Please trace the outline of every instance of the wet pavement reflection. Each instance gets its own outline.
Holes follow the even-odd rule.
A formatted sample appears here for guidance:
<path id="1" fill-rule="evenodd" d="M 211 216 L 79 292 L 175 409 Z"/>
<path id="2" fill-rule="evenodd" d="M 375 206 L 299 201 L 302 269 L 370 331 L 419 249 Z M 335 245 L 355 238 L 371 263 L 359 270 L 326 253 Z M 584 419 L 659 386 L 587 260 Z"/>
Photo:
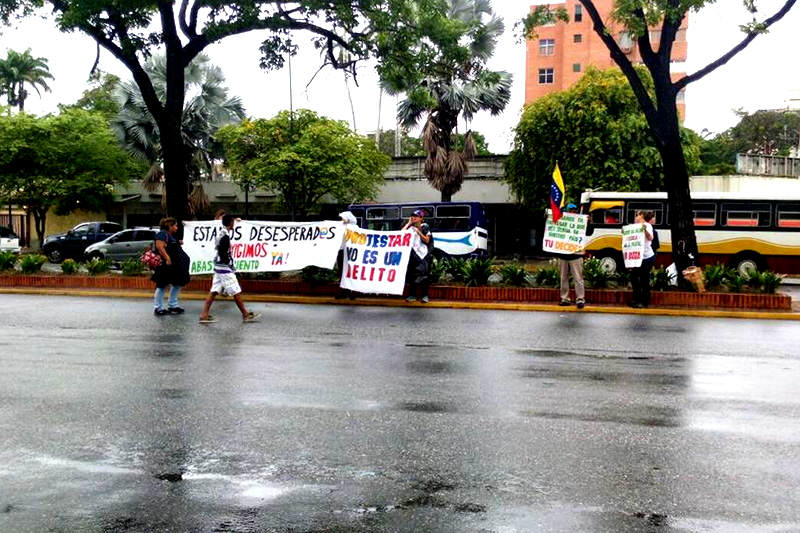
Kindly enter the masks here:
<path id="1" fill-rule="evenodd" d="M 186 315 L 153 318 L 145 301 L 3 295 L 0 306 L 0 506 L 1 531 L 800 531 L 800 398 L 795 381 L 800 372 L 795 325 L 787 322 L 428 309 L 396 309 L 259 304 L 262 323 L 242 325 L 231 302 L 219 302 L 217 324 L 197 325 L 200 302 L 186 302 Z"/>

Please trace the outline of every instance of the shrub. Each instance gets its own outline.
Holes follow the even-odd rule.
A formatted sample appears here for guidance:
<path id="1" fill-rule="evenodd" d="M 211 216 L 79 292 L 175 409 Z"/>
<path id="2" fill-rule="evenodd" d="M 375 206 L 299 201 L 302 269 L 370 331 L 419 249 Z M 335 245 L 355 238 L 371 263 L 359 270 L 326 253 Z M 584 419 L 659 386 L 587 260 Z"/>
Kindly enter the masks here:
<path id="1" fill-rule="evenodd" d="M 444 261 L 443 268 L 445 273 L 449 275 L 455 282 L 465 282 L 464 275 L 466 262 L 465 258 L 451 257 Z"/>
<path id="2" fill-rule="evenodd" d="M 730 292 L 738 293 L 742 291 L 746 280 L 734 269 L 726 269 L 725 279 L 724 283 L 728 288 Z"/>
<path id="3" fill-rule="evenodd" d="M 90 275 L 97 275 L 105 273 L 109 271 L 111 266 L 111 261 L 108 259 L 103 259 L 95 258 L 90 261 L 88 261 L 85 265 Z"/>
<path id="4" fill-rule="evenodd" d="M 8 251 L 0 252 L 0 271 L 13 269 L 17 259 L 17 255 L 15 253 Z"/>
<path id="5" fill-rule="evenodd" d="M 341 274 L 338 268 L 332 269 L 326 269 L 314 266 L 309 266 L 301 270 L 301 280 L 314 286 L 326 284 L 340 280 Z"/>
<path id="6" fill-rule="evenodd" d="M 494 272 L 494 262 L 493 258 L 474 258 L 465 261 L 463 267 L 463 280 L 467 286 L 484 286 L 488 285 L 488 279 Z"/>
<path id="7" fill-rule="evenodd" d="M 29 274 L 36 273 L 40 271 L 42 266 L 47 260 L 45 256 L 40 254 L 30 254 L 22 257 L 20 263 L 20 267 L 23 273 Z"/>
<path id="8" fill-rule="evenodd" d="M 69 275 L 73 274 L 78 271 L 79 266 L 77 262 L 72 259 L 65 259 L 61 265 L 61 270 L 63 274 Z"/>
<path id="9" fill-rule="evenodd" d="M 502 278 L 502 284 L 509 286 L 515 286 L 519 287 L 528 285 L 527 272 L 523 265 L 516 263 L 510 263 L 500 267 L 499 272 Z"/>
<path id="10" fill-rule="evenodd" d="M 726 267 L 723 265 L 718 263 L 714 265 L 707 265 L 704 269 L 705 284 L 707 288 L 713 288 L 718 287 L 724 284 L 726 279 L 727 271 Z"/>
<path id="11" fill-rule="evenodd" d="M 660 291 L 668 290 L 670 287 L 670 279 L 671 277 L 664 267 L 659 268 L 651 271 L 650 278 L 650 284 L 652 289 Z"/>
<path id="12" fill-rule="evenodd" d="M 769 294 L 774 294 L 779 286 L 783 283 L 784 276 L 776 273 L 772 271 L 764 271 L 761 276 L 762 286 L 762 292 Z"/>
<path id="13" fill-rule="evenodd" d="M 613 277 L 612 282 L 613 280 L 617 287 L 627 287 L 630 281 L 630 272 L 626 269 L 615 272 Z"/>
<path id="14" fill-rule="evenodd" d="M 584 280 L 590 288 L 604 288 L 608 287 L 609 283 L 613 279 L 613 275 L 610 274 L 602 269 L 599 259 L 591 257 L 593 258 L 587 258 L 584 262 Z"/>
<path id="15" fill-rule="evenodd" d="M 439 283 L 441 280 L 443 275 L 446 271 L 446 260 L 442 260 L 434 258 L 432 262 L 429 274 L 430 282 L 433 283 Z"/>
<path id="16" fill-rule="evenodd" d="M 762 273 L 754 270 L 744 276 L 747 286 L 756 291 L 760 290 L 763 284 L 762 277 Z"/>
<path id="17" fill-rule="evenodd" d="M 537 286 L 544 287 L 560 287 L 560 273 L 558 267 L 552 264 L 548 266 L 541 267 L 535 271 L 535 279 Z"/>
<path id="18" fill-rule="evenodd" d="M 145 270 L 145 266 L 138 257 L 133 257 L 125 260 L 122 264 L 122 274 L 126 276 L 134 276 L 142 274 Z"/>

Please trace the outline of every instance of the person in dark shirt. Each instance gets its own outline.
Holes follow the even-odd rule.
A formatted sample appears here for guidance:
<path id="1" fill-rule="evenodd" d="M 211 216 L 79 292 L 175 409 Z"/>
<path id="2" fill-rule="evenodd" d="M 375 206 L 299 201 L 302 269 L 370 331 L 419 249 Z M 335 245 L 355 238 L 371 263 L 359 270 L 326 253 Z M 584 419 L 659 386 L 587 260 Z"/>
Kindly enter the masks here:
<path id="1" fill-rule="evenodd" d="M 216 255 L 214 263 L 214 274 L 211 288 L 208 296 L 205 301 L 203 309 L 199 319 L 201 323 L 211 323 L 217 320 L 209 314 L 212 303 L 218 294 L 232 296 L 241 313 L 244 322 L 256 322 L 261 315 L 248 311 L 241 297 L 241 289 L 236 276 L 233 259 L 230 252 L 231 246 L 231 239 L 230 234 L 233 230 L 235 219 L 232 215 L 224 214 L 221 220 L 223 226 L 216 239 Z"/>
<path id="2" fill-rule="evenodd" d="M 433 238 L 428 224 L 423 221 L 426 213 L 423 209 L 417 209 L 410 217 L 403 230 L 412 229 L 417 233 L 418 240 L 413 247 L 408 265 L 407 280 L 410 286 L 409 295 L 405 300 L 412 302 L 417 300 L 417 288 L 420 288 L 421 303 L 429 303 L 428 293 L 430 284 L 429 274 L 433 257 Z"/>
<path id="3" fill-rule="evenodd" d="M 189 283 L 190 277 L 189 272 L 190 260 L 187 254 L 182 250 L 180 242 L 176 237 L 179 227 L 176 219 L 167 216 L 160 221 L 160 231 L 155 234 L 155 251 L 162 259 L 162 264 L 155 268 L 151 279 L 156 285 L 154 296 L 154 315 L 159 316 L 184 313 L 184 309 L 179 304 L 179 295 L 183 286 Z M 162 305 L 167 286 L 171 286 L 167 309 Z"/>

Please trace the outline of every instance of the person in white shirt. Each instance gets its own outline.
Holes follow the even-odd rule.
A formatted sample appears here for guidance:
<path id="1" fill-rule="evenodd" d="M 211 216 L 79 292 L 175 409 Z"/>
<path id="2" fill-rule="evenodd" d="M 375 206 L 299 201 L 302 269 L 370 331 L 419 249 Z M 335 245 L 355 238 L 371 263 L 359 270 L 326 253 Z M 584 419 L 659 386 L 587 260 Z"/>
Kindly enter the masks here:
<path id="1" fill-rule="evenodd" d="M 655 216 L 652 211 L 638 211 L 635 218 L 634 223 L 638 224 L 642 224 L 645 234 L 645 242 L 642 265 L 639 267 L 631 269 L 631 283 L 633 292 L 632 299 L 630 306 L 636 308 L 644 308 L 648 307 L 650 299 L 650 273 L 655 261 L 655 252 L 653 251 L 652 244 L 654 231 L 652 224 Z"/>

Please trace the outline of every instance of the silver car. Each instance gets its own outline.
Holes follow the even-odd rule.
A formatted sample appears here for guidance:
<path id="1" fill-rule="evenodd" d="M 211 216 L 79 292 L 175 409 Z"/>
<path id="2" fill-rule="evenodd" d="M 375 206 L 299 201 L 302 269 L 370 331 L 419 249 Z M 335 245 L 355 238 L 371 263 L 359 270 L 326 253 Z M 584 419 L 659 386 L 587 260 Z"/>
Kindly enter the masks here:
<path id="1" fill-rule="evenodd" d="M 146 247 L 153 245 L 155 235 L 159 229 L 155 228 L 138 227 L 120 231 L 101 241 L 87 247 L 84 253 L 84 259 L 89 260 L 96 258 L 103 259 L 109 259 L 115 263 L 119 263 L 131 258 L 139 258 Z"/>
<path id="2" fill-rule="evenodd" d="M 20 253 L 19 237 L 8 227 L 0 226 L 0 252 L 10 251 L 14 253 Z"/>

